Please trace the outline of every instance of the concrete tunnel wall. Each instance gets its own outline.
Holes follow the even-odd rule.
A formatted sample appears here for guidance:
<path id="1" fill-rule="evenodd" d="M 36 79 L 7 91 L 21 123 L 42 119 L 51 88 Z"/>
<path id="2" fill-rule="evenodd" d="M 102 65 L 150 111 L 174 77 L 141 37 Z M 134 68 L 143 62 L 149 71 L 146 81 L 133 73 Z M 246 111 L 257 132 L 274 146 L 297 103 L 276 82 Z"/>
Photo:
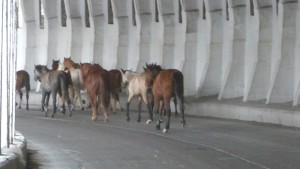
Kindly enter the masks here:
<path id="1" fill-rule="evenodd" d="M 146 62 L 160 64 L 165 68 L 175 68 L 181 70 L 185 77 L 185 95 L 199 97 L 204 96 L 217 95 L 219 99 L 225 99 L 241 97 L 245 102 L 251 100 L 263 100 L 267 103 L 277 103 L 290 102 L 295 106 L 299 104 L 300 86 L 300 13 L 298 0 L 194 0 L 50 0 L 20 0 L 20 6 L 23 16 L 18 18 L 24 21 L 23 27 L 18 28 L 18 53 L 17 70 L 25 69 L 33 76 L 33 64 L 46 64 L 50 67 L 53 59 L 63 60 L 64 57 L 70 57 L 77 62 L 92 62 L 99 63 L 106 69 L 120 68 L 141 71 Z M 62 26 L 62 3 L 65 3 L 66 15 L 66 26 Z M 44 11 L 44 29 L 40 28 L 40 3 Z M 32 79 L 31 86 L 37 86 Z"/>

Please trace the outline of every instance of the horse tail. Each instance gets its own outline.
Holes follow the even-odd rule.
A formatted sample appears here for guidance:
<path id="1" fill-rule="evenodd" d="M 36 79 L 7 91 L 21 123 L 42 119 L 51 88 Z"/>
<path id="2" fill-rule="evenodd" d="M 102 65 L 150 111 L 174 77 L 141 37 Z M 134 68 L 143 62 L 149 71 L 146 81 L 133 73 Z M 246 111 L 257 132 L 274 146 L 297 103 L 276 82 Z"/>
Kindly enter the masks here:
<path id="1" fill-rule="evenodd" d="M 30 77 L 28 73 L 29 72 L 25 72 L 25 86 L 26 92 L 30 91 Z"/>
<path id="2" fill-rule="evenodd" d="M 67 100 L 65 99 L 69 100 L 69 99 L 68 84 L 69 86 L 68 82 L 67 78 L 68 78 L 66 73 L 64 72 L 60 72 L 59 76 L 59 80 L 60 90 L 62 97 L 63 101 Z"/>
<path id="3" fill-rule="evenodd" d="M 184 80 L 183 75 L 182 73 L 178 71 L 179 72 L 174 72 L 173 77 L 173 85 L 175 94 L 177 98 L 179 98 L 183 105 L 184 101 L 185 103 L 184 98 Z"/>

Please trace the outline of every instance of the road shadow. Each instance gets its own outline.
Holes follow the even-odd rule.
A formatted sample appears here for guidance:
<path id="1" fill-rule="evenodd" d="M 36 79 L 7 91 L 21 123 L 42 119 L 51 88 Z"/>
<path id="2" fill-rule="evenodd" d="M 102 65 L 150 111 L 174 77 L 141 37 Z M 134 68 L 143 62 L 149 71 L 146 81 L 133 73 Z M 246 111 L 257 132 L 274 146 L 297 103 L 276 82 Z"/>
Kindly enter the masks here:
<path id="1" fill-rule="evenodd" d="M 36 157 L 37 157 L 39 153 L 38 152 L 37 150 L 27 149 L 27 158 L 26 169 L 41 169 L 41 167 L 42 165 L 38 162 Z"/>

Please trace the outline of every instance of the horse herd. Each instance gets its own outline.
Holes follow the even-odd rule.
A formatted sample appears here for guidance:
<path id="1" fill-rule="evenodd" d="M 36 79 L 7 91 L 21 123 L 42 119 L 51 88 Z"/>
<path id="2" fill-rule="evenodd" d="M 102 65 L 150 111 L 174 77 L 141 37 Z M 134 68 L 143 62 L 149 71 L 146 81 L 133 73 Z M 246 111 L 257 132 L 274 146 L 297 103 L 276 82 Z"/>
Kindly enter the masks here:
<path id="1" fill-rule="evenodd" d="M 90 106 L 92 110 L 92 120 L 97 120 L 99 108 L 102 108 L 105 123 L 109 121 L 109 111 L 111 107 L 113 114 L 115 114 L 117 109 L 121 110 L 119 99 L 119 93 L 128 86 L 128 98 L 126 106 L 126 120 L 130 121 L 129 110 L 130 103 L 134 96 L 138 96 L 139 100 L 138 107 L 138 117 L 137 121 L 141 122 L 141 106 L 142 100 L 147 106 L 149 117 L 147 124 L 153 121 L 153 112 L 161 115 L 155 127 L 160 130 L 160 125 L 163 121 L 161 116 L 166 115 L 167 119 L 163 133 L 167 132 L 170 127 L 170 121 L 171 113 L 170 102 L 172 97 L 175 105 L 175 115 L 177 115 L 177 100 L 179 100 L 181 118 L 181 122 L 184 128 L 186 125 L 184 114 L 184 78 L 182 72 L 176 69 L 162 69 L 160 65 L 154 64 L 146 64 L 144 71 L 139 73 L 129 70 L 122 70 L 114 69 L 108 71 L 98 64 L 84 63 L 77 64 L 70 58 L 64 58 L 63 63 L 53 60 L 52 69 L 48 69 L 45 65 L 35 65 L 34 72 L 34 80 L 41 83 L 40 87 L 42 92 L 41 110 L 45 112 L 45 116 L 47 116 L 49 99 L 51 93 L 53 104 L 53 111 L 51 117 L 54 117 L 57 110 L 56 102 L 58 97 L 62 101 L 61 110 L 64 115 L 66 112 L 65 103 L 67 103 L 67 107 L 70 117 L 78 99 L 82 110 L 84 110 L 83 105 L 85 101 L 81 99 L 81 90 L 86 90 Z M 21 88 L 25 87 L 26 91 L 26 97 L 27 101 L 26 108 L 28 111 L 28 102 L 30 86 L 30 80 L 28 72 L 21 70 L 16 73 L 16 89 L 20 96 L 19 108 L 21 108 L 22 94 Z M 150 94 L 150 99 L 147 98 Z"/>

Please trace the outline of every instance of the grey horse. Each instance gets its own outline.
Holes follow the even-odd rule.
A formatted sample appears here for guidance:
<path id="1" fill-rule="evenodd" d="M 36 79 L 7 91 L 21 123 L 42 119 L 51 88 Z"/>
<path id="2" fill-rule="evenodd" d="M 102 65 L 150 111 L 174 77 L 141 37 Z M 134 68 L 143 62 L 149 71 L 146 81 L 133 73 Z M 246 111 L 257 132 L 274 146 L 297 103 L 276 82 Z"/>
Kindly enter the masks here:
<path id="1" fill-rule="evenodd" d="M 71 102 L 69 97 L 68 88 L 68 82 L 66 73 L 62 71 L 53 71 L 47 68 L 46 66 L 42 65 L 35 65 L 34 74 L 34 80 L 37 81 L 37 80 L 41 82 L 42 98 L 42 102 L 41 100 L 42 106 L 42 111 L 46 110 L 45 111 L 45 116 L 47 116 L 47 110 L 50 94 L 52 95 L 53 103 L 53 112 L 51 117 L 53 118 L 55 113 L 57 109 L 56 104 L 56 100 L 57 92 L 61 98 L 63 103 L 62 106 L 62 113 L 65 114 L 65 101 L 67 102 L 68 106 L 69 115 L 71 116 L 72 115 L 71 106 Z"/>

